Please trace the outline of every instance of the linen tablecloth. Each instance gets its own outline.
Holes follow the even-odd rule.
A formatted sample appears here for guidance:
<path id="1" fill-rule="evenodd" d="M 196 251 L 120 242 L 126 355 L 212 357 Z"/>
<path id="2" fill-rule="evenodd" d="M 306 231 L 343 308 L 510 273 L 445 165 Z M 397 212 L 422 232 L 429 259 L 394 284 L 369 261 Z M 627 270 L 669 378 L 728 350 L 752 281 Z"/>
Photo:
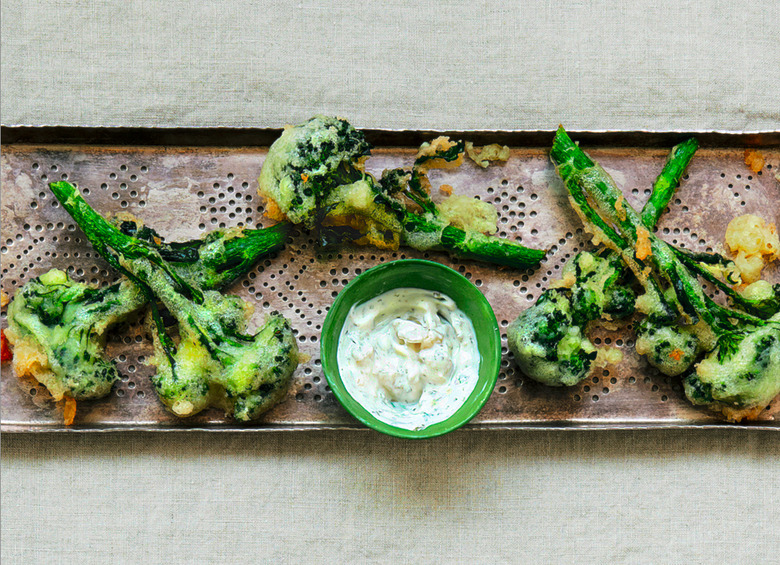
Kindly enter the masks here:
<path id="1" fill-rule="evenodd" d="M 770 563 L 778 561 L 780 443 L 775 434 L 745 431 L 459 432 L 427 442 L 400 441 L 371 432 L 213 435 L 201 433 L 2 436 L 2 563 L 329 563 L 352 562 L 473 563 Z M 560 122 L 572 129 L 780 130 L 780 53 L 776 2 L 523 2 L 384 2 L 242 1 L 203 2 L 7 0 L 3 1 L 0 118 L 3 124 L 278 127 L 320 113 L 344 115 L 360 127 L 458 129 L 552 129 Z"/>

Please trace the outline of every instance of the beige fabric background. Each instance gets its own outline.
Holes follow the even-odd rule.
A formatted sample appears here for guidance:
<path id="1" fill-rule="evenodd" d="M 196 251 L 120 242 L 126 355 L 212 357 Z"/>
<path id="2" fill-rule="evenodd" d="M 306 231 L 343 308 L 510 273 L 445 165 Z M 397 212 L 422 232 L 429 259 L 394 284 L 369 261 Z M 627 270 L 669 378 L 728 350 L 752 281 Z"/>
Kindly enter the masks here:
<path id="1" fill-rule="evenodd" d="M 2 563 L 318 563 L 363 562 L 463 563 L 777 563 L 780 550 L 780 446 L 774 433 L 695 431 L 633 432 L 461 432 L 423 443 L 404 442 L 370 433 L 103 435 L 3 436 L 2 441 Z M 3 0 L 0 117 L 3 124 L 187 126 L 277 126 L 321 112 L 343 114 L 362 127 L 485 129 L 551 129 L 561 122 L 573 129 L 780 129 L 780 55 L 776 2 L 550 2 L 499 3 L 473 2 L 244 2 Z"/>
<path id="2" fill-rule="evenodd" d="M 610 0 L 557 2 L 403 1 L 382 2 L 287 0 L 196 2 L 177 0 L 108 0 L 81 2 L 5 0 L 2 4 L 2 123 L 172 126 L 191 125 L 276 126 L 309 118 L 313 112 L 340 113 L 363 127 L 463 129 L 553 129 L 561 120 L 571 129 L 775 129 L 780 121 L 780 43 L 777 31 L 777 3 L 770 0 L 745 2 L 660 0 L 619 2 Z"/>

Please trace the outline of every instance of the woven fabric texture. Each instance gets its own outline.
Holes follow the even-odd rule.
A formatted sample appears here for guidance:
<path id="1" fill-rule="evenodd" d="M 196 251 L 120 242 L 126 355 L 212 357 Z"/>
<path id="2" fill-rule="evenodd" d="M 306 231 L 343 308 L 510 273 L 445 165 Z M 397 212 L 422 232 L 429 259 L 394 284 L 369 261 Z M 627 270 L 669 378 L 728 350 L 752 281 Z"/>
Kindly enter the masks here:
<path id="1" fill-rule="evenodd" d="M 775 434 L 746 431 L 659 430 L 580 432 L 459 432 L 427 442 L 405 442 L 372 433 L 4 435 L 2 441 L 1 561 L 7 565 L 49 563 L 639 563 L 776 562 L 779 553 L 780 445 Z M 585 1 L 559 2 L 316 2 L 312 0 L 243 2 L 6 0 L 2 2 L 2 56 L 0 60 L 0 121 L 5 124 L 276 127 L 322 113 L 341 114 L 361 127 L 428 129 L 551 129 L 563 122 L 569 129 L 780 130 L 780 56 L 776 2 Z"/>
<path id="2" fill-rule="evenodd" d="M 278 434 L 190 435 L 118 434 L 94 436 L 3 437 L 2 516 L 2 563 L 96 563 L 464 563 L 774 563 L 777 557 L 779 443 L 774 434 L 700 431 L 583 432 L 496 432 L 461 432 L 425 442 L 400 441 L 371 432 Z"/>
<path id="3" fill-rule="evenodd" d="M 780 46 L 776 31 L 776 4 L 769 0 L 753 2 L 627 2 L 597 1 L 507 3 L 454 1 L 427 2 L 279 1 L 169 2 L 109 0 L 74 3 L 8 0 L 2 2 L 2 123 L 33 124 L 171 126 L 277 126 L 306 119 L 316 112 L 343 114 L 362 127 L 433 129 L 554 129 L 560 121 L 570 129 L 776 129 L 780 120 Z"/>

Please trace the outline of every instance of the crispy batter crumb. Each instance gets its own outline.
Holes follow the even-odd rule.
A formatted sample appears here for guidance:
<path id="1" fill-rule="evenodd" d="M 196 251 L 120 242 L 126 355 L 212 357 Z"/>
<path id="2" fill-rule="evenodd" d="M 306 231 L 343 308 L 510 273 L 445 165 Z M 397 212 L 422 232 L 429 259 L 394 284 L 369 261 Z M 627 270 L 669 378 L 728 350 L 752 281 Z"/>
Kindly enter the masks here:
<path id="1" fill-rule="evenodd" d="M 442 184 L 439 188 L 440 192 L 444 194 L 449 196 L 453 194 L 453 187 L 450 185 L 446 184 Z"/>
<path id="2" fill-rule="evenodd" d="M 760 279 L 762 268 L 774 259 L 780 258 L 780 237 L 774 224 L 765 222 L 764 218 L 751 214 L 745 214 L 731 220 L 726 231 L 726 242 L 731 251 L 735 256 L 735 263 L 740 270 L 742 281 L 748 285 Z"/>
<path id="3" fill-rule="evenodd" d="M 497 233 L 498 213 L 492 204 L 472 197 L 461 195 L 455 195 L 443 200 L 438 206 L 441 218 L 451 225 L 466 230 L 489 234 Z"/>
<path id="4" fill-rule="evenodd" d="M 265 209 L 266 207 L 265 215 L 270 219 L 276 221 L 283 221 L 287 219 L 286 216 L 275 201 L 268 198 L 265 202 Z"/>
<path id="5" fill-rule="evenodd" d="M 10 300 L 9 294 L 4 291 L 0 291 L 0 307 L 6 307 Z"/>
<path id="6" fill-rule="evenodd" d="M 623 355 L 622 351 L 614 347 L 605 347 L 603 348 L 596 348 L 597 356 L 593 363 L 595 367 L 603 368 L 609 365 L 614 365 L 619 363 L 623 360 Z"/>
<path id="7" fill-rule="evenodd" d="M 748 409 L 739 409 L 723 406 L 719 409 L 728 421 L 738 423 L 744 419 L 750 421 L 757 420 L 766 407 L 760 406 Z"/>
<path id="8" fill-rule="evenodd" d="M 649 236 L 649 232 L 646 228 L 639 226 L 637 230 L 636 258 L 639 260 L 643 260 L 652 254 Z"/>
<path id="9" fill-rule="evenodd" d="M 429 142 L 426 142 L 421 145 L 415 159 L 422 157 L 429 157 L 434 155 L 438 152 L 445 152 L 457 144 L 445 136 L 441 136 Z M 420 165 L 419 169 L 421 173 L 425 174 L 428 170 L 438 168 L 447 169 L 459 167 L 463 161 L 463 153 L 460 153 L 457 159 L 449 162 L 442 158 L 435 158 L 425 162 Z"/>
<path id="10" fill-rule="evenodd" d="M 510 148 L 496 143 L 485 146 L 481 148 L 474 146 L 472 142 L 466 141 L 465 146 L 466 152 L 469 158 L 482 168 L 487 168 L 493 162 L 505 162 L 509 159 L 510 153 Z"/>
<path id="11" fill-rule="evenodd" d="M 745 163 L 750 169 L 752 171 L 756 173 L 760 171 L 764 167 L 765 163 L 765 159 L 763 155 L 759 151 L 755 151 L 748 149 L 745 150 L 744 159 Z"/>
<path id="12" fill-rule="evenodd" d="M 75 418 L 77 406 L 76 400 L 69 396 L 65 396 L 65 403 L 63 412 L 64 418 L 64 425 L 69 426 L 73 424 Z"/>
<path id="13" fill-rule="evenodd" d="M 574 272 L 566 272 L 560 280 L 551 281 L 550 288 L 572 288 L 576 282 L 576 276 Z"/>

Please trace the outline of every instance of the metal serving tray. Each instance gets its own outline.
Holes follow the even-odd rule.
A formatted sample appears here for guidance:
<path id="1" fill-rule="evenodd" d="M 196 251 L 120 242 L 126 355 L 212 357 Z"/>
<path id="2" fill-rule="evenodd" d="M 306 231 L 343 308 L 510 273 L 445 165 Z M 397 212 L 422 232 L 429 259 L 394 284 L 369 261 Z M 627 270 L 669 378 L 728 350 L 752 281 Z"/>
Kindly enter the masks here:
<path id="1" fill-rule="evenodd" d="M 74 426 L 64 428 L 62 411 L 42 386 L 18 379 L 5 364 L 0 381 L 1 429 L 5 432 L 144 430 L 157 431 L 191 430 L 230 431 L 349 429 L 362 427 L 343 410 L 327 386 L 320 366 L 319 336 L 325 314 L 337 293 L 357 274 L 381 262 L 408 257 L 424 257 L 449 265 L 469 278 L 489 298 L 503 331 L 519 312 L 531 305 L 575 253 L 591 246 L 547 157 L 552 132 L 450 132 L 453 136 L 483 144 L 497 142 L 513 147 L 508 163 L 481 169 L 468 160 L 457 170 L 431 172 L 433 187 L 447 183 L 459 194 L 476 195 L 497 205 L 501 235 L 550 252 L 538 270 L 521 271 L 402 248 L 393 253 L 360 246 L 322 252 L 308 233 L 297 231 L 282 251 L 264 261 L 229 291 L 256 304 L 255 319 L 261 321 L 264 311 L 279 310 L 293 322 L 301 352 L 311 357 L 297 368 L 287 399 L 259 420 L 246 426 L 225 418 L 221 411 L 211 410 L 184 421 L 173 416 L 160 405 L 149 383 L 150 370 L 143 362 L 151 354 L 151 341 L 139 322 L 120 329 L 109 339 L 108 354 L 117 360 L 122 376 L 107 399 L 79 403 Z M 48 189 L 47 182 L 65 179 L 79 184 L 91 204 L 102 213 L 132 212 L 172 241 L 197 237 L 216 227 L 268 225 L 255 182 L 268 147 L 280 130 L 226 129 L 166 129 L 15 127 L 2 129 L 2 289 L 9 293 L 53 266 L 68 270 L 74 278 L 97 284 L 115 281 L 116 275 L 94 251 Z M 659 224 L 659 232 L 667 241 L 696 250 L 721 247 L 729 219 L 750 211 L 777 223 L 780 204 L 780 132 L 745 134 L 709 132 L 584 132 L 572 134 L 611 173 L 633 205 L 641 207 L 671 145 L 695 134 L 702 143 L 674 200 Z M 596 370 L 581 385 L 563 389 L 547 388 L 521 376 L 506 349 L 494 395 L 468 428 L 578 428 L 723 427 L 780 430 L 780 401 L 776 400 L 757 422 L 729 426 L 707 409 L 694 407 L 685 399 L 678 379 L 660 375 L 635 354 L 630 322 L 614 332 L 600 327 L 593 334 L 596 344 L 620 348 L 624 357 L 620 364 Z M 376 147 L 367 167 L 373 172 L 410 163 L 420 142 L 440 132 L 368 130 L 367 134 Z M 763 171 L 754 174 L 744 163 L 744 150 L 749 147 L 761 151 L 767 161 Z M 778 266 L 764 272 L 770 281 L 780 281 Z"/>

